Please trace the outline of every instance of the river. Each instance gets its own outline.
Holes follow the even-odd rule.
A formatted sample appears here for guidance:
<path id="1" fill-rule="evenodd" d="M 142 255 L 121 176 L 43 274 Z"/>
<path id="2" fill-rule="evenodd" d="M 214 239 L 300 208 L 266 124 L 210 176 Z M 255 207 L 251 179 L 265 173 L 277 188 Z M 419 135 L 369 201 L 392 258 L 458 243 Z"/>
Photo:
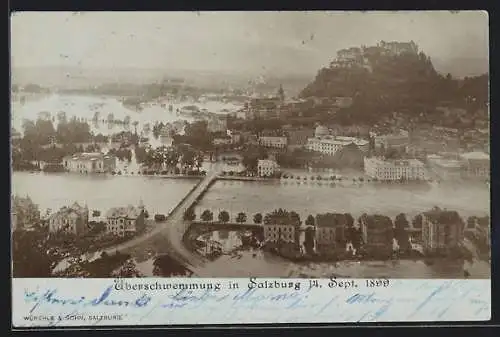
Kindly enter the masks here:
<path id="1" fill-rule="evenodd" d="M 207 208 L 214 210 L 225 209 L 235 214 L 241 210 L 250 214 L 270 211 L 279 207 L 297 211 L 303 219 L 309 214 L 328 211 L 350 212 L 356 217 L 364 212 L 386 214 L 392 216 L 402 212 L 412 215 L 435 206 L 456 210 L 463 216 L 489 214 L 489 190 L 481 185 L 450 185 L 442 184 L 435 186 L 376 185 L 369 183 L 354 185 L 350 182 L 342 187 L 338 185 L 334 187 L 329 184 L 281 182 L 277 181 L 263 182 L 218 181 L 209 190 L 197 209 L 197 215 Z M 14 172 L 12 176 L 12 193 L 23 196 L 28 194 L 43 210 L 49 208 L 53 210 L 76 201 L 87 204 L 89 208 L 104 211 L 111 207 L 131 204 L 136 205 L 141 198 L 150 214 L 169 212 L 195 184 L 197 180 L 185 179 L 171 179 L 143 176 L 100 176 L 65 173 L 40 173 Z M 384 276 L 412 278 L 463 278 L 464 264 L 460 262 L 452 263 L 445 261 L 427 265 L 421 261 L 373 262 L 349 262 L 339 263 L 335 266 L 324 264 L 296 264 L 262 252 L 241 252 L 238 257 L 226 255 L 194 271 L 200 277 L 244 277 L 250 275 L 261 277 L 313 276 L 324 277 L 334 275 L 356 277 L 367 277 Z M 477 261 L 472 265 L 465 266 L 473 278 L 488 278 L 491 272 L 488 263 Z M 152 276 L 152 260 L 139 260 L 139 267 L 147 276 Z M 151 247 L 151 251 L 162 251 L 163 247 Z"/>
<path id="2" fill-rule="evenodd" d="M 201 214 L 204 209 L 210 209 L 216 214 L 221 210 L 227 210 L 234 217 L 239 212 L 246 212 L 251 222 L 252 215 L 259 212 L 264 214 L 278 208 L 296 211 L 304 221 L 308 214 L 327 212 L 351 213 L 356 217 L 363 213 L 388 215 L 394 218 L 397 214 L 402 213 L 412 216 L 436 206 L 457 211 L 464 217 L 472 215 L 482 216 L 489 215 L 490 195 L 488 186 L 476 183 L 467 183 L 455 184 L 443 183 L 435 185 L 425 183 L 408 185 L 398 184 L 391 185 L 380 183 L 353 183 L 349 180 L 339 183 L 308 181 L 309 182 L 283 181 L 251 182 L 245 181 L 221 181 L 214 184 L 197 207 L 197 214 Z"/>
<path id="3" fill-rule="evenodd" d="M 197 179 L 167 179 L 159 177 L 139 176 L 83 175 L 68 173 L 41 173 L 13 172 L 12 177 L 12 193 L 21 196 L 29 195 L 33 201 L 37 204 L 42 212 L 47 209 L 54 211 L 65 205 L 69 205 L 76 201 L 82 205 L 86 203 L 90 210 L 98 209 L 103 213 L 110 208 L 119 206 L 136 205 L 142 200 L 151 216 L 157 213 L 168 214 L 196 183 Z"/>
<path id="4" fill-rule="evenodd" d="M 272 181 L 262 182 L 218 181 L 210 189 L 196 209 L 197 215 L 207 208 L 217 212 L 225 208 L 233 216 L 242 211 L 248 214 L 249 222 L 255 212 L 265 213 L 280 207 L 298 212 L 303 220 L 309 214 L 316 214 L 320 212 L 350 212 L 356 217 L 365 212 L 384 214 L 393 217 L 401 211 L 411 216 L 434 206 L 456 210 L 463 216 L 489 214 L 490 196 L 488 188 L 479 184 L 395 185 L 344 182 L 334 185 L 323 182 Z M 43 213 L 47 208 L 53 211 L 76 201 L 82 204 L 87 204 L 90 210 L 98 209 L 103 212 L 112 207 L 138 204 L 141 199 L 151 215 L 158 213 L 167 214 L 188 192 L 197 181 L 190 179 L 171 179 L 143 176 L 118 176 L 82 175 L 66 173 L 41 173 L 13 172 L 12 177 L 12 193 L 22 196 L 29 195 Z M 429 266 L 421 262 L 405 261 L 393 262 L 352 262 L 340 263 L 336 266 L 319 264 L 299 265 L 262 252 L 243 252 L 237 257 L 224 256 L 195 271 L 197 275 L 208 277 L 256 276 L 279 277 L 308 275 L 315 276 L 328 276 L 333 274 L 355 277 L 365 277 L 382 276 L 424 278 L 463 277 L 463 264 L 440 263 Z M 18 101 L 12 101 L 12 126 L 21 131 L 22 119 L 36 119 L 40 112 L 49 112 L 53 117 L 60 111 L 66 112 L 68 118 L 75 116 L 90 122 L 96 111 L 100 113 L 100 119 L 106 119 L 111 112 L 115 119 L 123 119 L 127 116 L 131 116 L 131 122 L 138 121 L 140 126 L 156 121 L 170 122 L 181 119 L 189 120 L 178 115 L 175 110 L 191 103 L 166 102 L 173 105 L 173 113 L 157 104 L 144 107 L 140 112 L 126 108 L 114 97 L 53 94 L 26 101 L 23 105 Z M 466 266 L 472 277 L 487 278 L 490 274 L 489 264 L 477 261 L 473 266 Z M 218 113 L 225 109 L 232 111 L 239 106 L 215 102 L 195 103 L 199 108 Z M 119 131 L 120 127 L 93 125 L 93 132 L 107 134 Z M 139 263 L 147 276 L 151 276 L 151 259 Z M 151 247 L 154 252 L 162 248 Z"/>

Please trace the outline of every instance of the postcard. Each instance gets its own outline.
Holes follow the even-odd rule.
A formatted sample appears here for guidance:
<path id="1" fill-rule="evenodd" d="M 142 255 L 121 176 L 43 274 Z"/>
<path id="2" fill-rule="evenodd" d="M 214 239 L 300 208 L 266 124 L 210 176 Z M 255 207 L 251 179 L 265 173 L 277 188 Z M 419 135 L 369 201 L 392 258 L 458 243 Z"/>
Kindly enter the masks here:
<path id="1" fill-rule="evenodd" d="M 489 321 L 491 314 L 491 265 L 488 14 L 482 11 L 334 12 L 14 12 L 11 17 L 11 144 L 12 326 L 17 329 L 60 327 L 300 323 Z"/>

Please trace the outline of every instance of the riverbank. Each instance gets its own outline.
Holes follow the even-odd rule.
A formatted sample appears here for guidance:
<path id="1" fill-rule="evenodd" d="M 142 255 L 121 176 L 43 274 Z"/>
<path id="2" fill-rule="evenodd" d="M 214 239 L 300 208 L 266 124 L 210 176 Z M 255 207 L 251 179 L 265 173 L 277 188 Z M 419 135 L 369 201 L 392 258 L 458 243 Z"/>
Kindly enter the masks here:
<path id="1" fill-rule="evenodd" d="M 148 174 L 120 173 L 116 174 L 110 173 L 85 173 L 85 174 L 73 172 L 63 171 L 54 172 L 50 171 L 34 170 L 13 170 L 12 173 L 19 173 L 42 174 L 66 174 L 70 176 L 83 176 L 106 177 L 110 177 L 114 176 L 119 177 L 153 177 L 173 179 L 201 179 L 205 177 L 204 175 L 196 175 L 174 174 Z"/>

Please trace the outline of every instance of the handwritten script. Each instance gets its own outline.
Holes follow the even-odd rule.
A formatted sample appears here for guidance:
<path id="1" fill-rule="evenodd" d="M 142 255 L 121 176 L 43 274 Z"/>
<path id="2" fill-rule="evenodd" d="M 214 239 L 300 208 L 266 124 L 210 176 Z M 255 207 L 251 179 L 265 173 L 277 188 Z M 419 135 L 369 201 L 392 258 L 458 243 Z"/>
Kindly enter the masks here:
<path id="1" fill-rule="evenodd" d="M 13 316 L 15 326 L 71 326 L 137 324 L 227 324 L 239 322 L 248 323 L 328 322 L 433 321 L 470 320 L 488 320 L 490 315 L 490 301 L 489 280 L 400 280 L 386 288 L 365 287 L 362 280 L 348 289 L 331 287 L 326 280 L 311 281 L 302 279 L 304 286 L 276 287 L 281 283 L 265 283 L 267 287 L 259 288 L 244 280 L 233 281 L 231 286 L 225 287 L 222 280 L 218 287 L 184 286 L 129 286 L 130 290 L 124 290 L 123 280 L 92 280 L 92 285 L 78 286 L 73 284 L 90 280 L 59 280 L 48 283 L 22 279 L 23 288 L 14 286 Z M 169 282 L 162 279 L 162 283 Z"/>

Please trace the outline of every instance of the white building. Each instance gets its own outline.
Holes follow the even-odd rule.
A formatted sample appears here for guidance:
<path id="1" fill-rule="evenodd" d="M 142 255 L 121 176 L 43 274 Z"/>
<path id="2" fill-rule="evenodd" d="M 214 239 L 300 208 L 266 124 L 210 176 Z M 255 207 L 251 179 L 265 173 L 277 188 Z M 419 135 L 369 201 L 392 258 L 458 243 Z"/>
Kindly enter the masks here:
<path id="1" fill-rule="evenodd" d="M 109 155 L 105 155 L 101 153 L 81 153 L 68 156 L 63 158 L 63 164 L 66 169 L 71 172 L 86 173 L 101 173 L 112 172 L 116 167 L 116 157 Z"/>
<path id="2" fill-rule="evenodd" d="M 143 231 L 145 228 L 145 215 L 144 206 L 141 201 L 137 207 L 130 205 L 126 207 L 117 207 L 109 209 L 106 215 L 107 220 L 106 227 L 106 233 L 121 237 L 128 236 L 132 236 Z"/>
<path id="3" fill-rule="evenodd" d="M 319 138 L 323 137 L 331 135 L 330 134 L 330 130 L 326 127 L 322 125 L 318 125 L 315 130 L 314 133 L 314 137 Z"/>
<path id="4" fill-rule="evenodd" d="M 277 148 L 281 149 L 286 148 L 287 144 L 287 138 L 284 136 L 260 136 L 259 139 L 259 143 L 261 146 L 268 147 Z"/>
<path id="5" fill-rule="evenodd" d="M 321 152 L 322 153 L 333 156 L 336 152 L 345 146 L 352 143 L 356 145 L 361 151 L 366 152 L 369 150 L 369 141 L 352 137 L 334 136 L 325 136 L 319 137 L 309 138 L 307 144 L 307 149 L 311 151 Z"/>
<path id="6" fill-rule="evenodd" d="M 445 158 L 442 156 L 433 154 L 427 156 L 427 162 L 430 169 L 434 173 L 441 179 L 448 180 L 452 180 L 461 178 L 462 168 L 462 162 L 458 160 Z"/>
<path id="7" fill-rule="evenodd" d="M 364 158 L 365 173 L 369 176 L 376 179 L 389 181 L 400 180 L 426 180 L 426 172 L 424 164 L 416 159 L 402 160 L 385 160 L 375 157 L 370 158 Z"/>
<path id="8" fill-rule="evenodd" d="M 405 131 L 403 131 L 398 134 L 376 135 L 374 138 L 375 148 L 380 149 L 386 149 L 384 150 L 394 149 L 402 151 L 406 151 L 409 144 L 409 134 Z"/>
<path id="9" fill-rule="evenodd" d="M 463 170 L 462 174 L 467 178 L 488 178 L 490 175 L 490 158 L 488 154 L 483 152 L 470 152 L 459 155 L 463 166 Z"/>
<path id="10" fill-rule="evenodd" d="M 232 138 L 228 136 L 224 136 L 226 137 L 218 137 L 213 139 L 212 144 L 215 145 L 228 145 L 232 144 Z"/>
<path id="11" fill-rule="evenodd" d="M 261 177 L 268 177 L 273 175 L 279 168 L 279 166 L 275 160 L 270 159 L 267 159 L 263 160 L 258 160 L 257 168 L 258 170 L 258 175 Z"/>

